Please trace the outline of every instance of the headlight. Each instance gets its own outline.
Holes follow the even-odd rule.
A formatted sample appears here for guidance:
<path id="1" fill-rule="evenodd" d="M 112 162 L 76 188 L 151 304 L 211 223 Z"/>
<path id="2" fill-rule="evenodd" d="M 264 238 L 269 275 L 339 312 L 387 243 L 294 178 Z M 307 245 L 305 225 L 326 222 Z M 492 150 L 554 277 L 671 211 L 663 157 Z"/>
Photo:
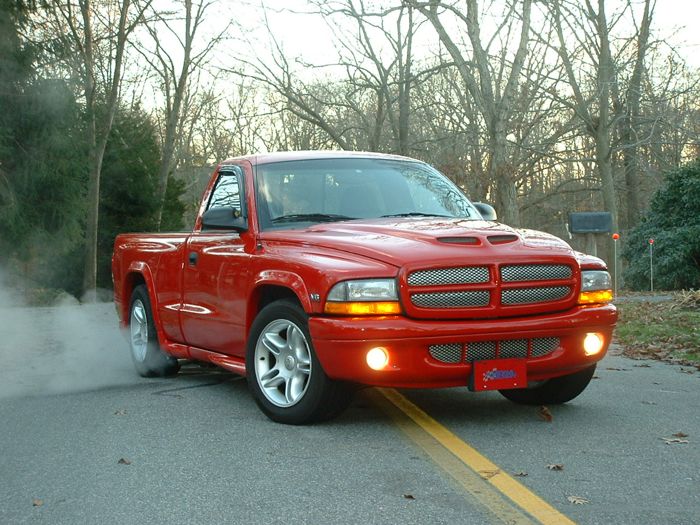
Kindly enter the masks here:
<path id="1" fill-rule="evenodd" d="M 358 315 L 391 315 L 401 313 L 396 286 L 396 281 L 392 279 L 367 279 L 340 282 L 333 286 L 328 295 L 325 307 L 325 312 L 331 314 Z"/>
<path id="2" fill-rule="evenodd" d="M 587 270 L 581 272 L 582 280 L 581 291 L 578 302 L 580 304 L 594 304 L 607 303 L 613 301 L 613 294 L 610 274 L 606 271 L 598 270 Z"/>

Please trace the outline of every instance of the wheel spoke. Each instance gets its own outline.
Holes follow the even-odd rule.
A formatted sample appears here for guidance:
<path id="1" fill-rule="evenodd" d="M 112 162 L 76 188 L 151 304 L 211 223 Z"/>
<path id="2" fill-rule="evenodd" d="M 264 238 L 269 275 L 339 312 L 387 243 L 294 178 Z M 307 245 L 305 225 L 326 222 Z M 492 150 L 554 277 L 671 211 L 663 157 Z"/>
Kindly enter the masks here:
<path id="1" fill-rule="evenodd" d="M 288 339 L 290 348 L 298 359 L 301 354 L 306 354 L 306 344 L 305 339 L 303 333 L 294 326 L 292 326 L 288 331 Z"/>
<path id="2" fill-rule="evenodd" d="M 285 379 L 282 375 L 277 375 L 267 380 L 261 380 L 262 386 L 267 389 L 275 389 L 284 383 L 285 383 Z"/>
<path id="3" fill-rule="evenodd" d="M 139 303 L 134 306 L 133 314 L 136 319 L 140 325 L 144 325 L 147 322 L 145 313 L 144 308 L 141 303 Z"/>
<path id="4" fill-rule="evenodd" d="M 297 374 L 292 377 L 285 385 L 285 398 L 290 404 L 296 402 L 303 392 L 304 388 L 305 380 L 304 376 Z"/>
<path id="5" fill-rule="evenodd" d="M 267 333 L 262 340 L 262 343 L 265 348 L 276 357 L 280 355 L 281 350 L 286 346 L 286 342 L 277 334 Z"/>

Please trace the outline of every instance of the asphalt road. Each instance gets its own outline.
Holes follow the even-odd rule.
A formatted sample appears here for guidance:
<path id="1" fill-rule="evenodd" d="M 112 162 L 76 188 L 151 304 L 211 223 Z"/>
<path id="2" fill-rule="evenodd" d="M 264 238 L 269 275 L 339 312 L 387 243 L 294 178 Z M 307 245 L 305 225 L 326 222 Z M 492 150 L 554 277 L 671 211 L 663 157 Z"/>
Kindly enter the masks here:
<path id="1" fill-rule="evenodd" d="M 54 308 L 0 308 L 0 523 L 80 524 L 85 523 L 286 523 L 501 523 L 505 520 L 489 506 L 488 487 L 467 490 L 423 448 L 419 447 L 376 403 L 374 393 L 361 393 L 347 412 L 329 424 L 293 428 L 269 422 L 256 408 L 241 377 L 189 364 L 173 379 L 142 379 L 133 373 L 124 341 L 116 328 L 111 304 Z M 540 418 L 537 408 L 515 406 L 495 393 L 470 394 L 466 389 L 402 391 L 407 398 L 570 519 L 581 524 L 700 524 L 700 374 L 662 363 L 633 361 L 619 356 L 607 356 L 588 390 L 568 406 L 550 407 L 552 422 Z M 549 470 L 548 465 L 562 465 L 562 470 Z M 447 452 L 448 461 L 460 462 Z"/>

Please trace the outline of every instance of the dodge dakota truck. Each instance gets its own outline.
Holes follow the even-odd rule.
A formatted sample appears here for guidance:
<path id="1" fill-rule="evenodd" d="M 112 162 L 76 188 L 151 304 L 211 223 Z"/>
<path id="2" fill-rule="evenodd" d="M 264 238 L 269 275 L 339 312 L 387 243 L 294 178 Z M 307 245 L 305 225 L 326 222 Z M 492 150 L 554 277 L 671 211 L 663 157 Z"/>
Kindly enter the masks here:
<path id="1" fill-rule="evenodd" d="M 425 388 L 466 386 L 472 391 L 497 390 L 513 403 L 552 404 L 569 402 L 586 388 L 608 347 L 617 317 L 609 274 L 602 259 L 576 252 L 565 242 L 549 234 L 498 224 L 493 207 L 471 202 L 457 186 L 429 165 L 409 158 L 384 154 L 316 151 L 263 154 L 230 159 L 217 166 L 203 197 L 192 233 L 122 234 L 116 237 L 112 265 L 116 309 L 128 339 L 135 368 L 142 376 L 165 376 L 177 373 L 180 359 L 211 363 L 247 377 L 249 388 L 260 409 L 275 422 L 301 424 L 333 418 L 347 406 L 355 389 L 362 386 Z"/>

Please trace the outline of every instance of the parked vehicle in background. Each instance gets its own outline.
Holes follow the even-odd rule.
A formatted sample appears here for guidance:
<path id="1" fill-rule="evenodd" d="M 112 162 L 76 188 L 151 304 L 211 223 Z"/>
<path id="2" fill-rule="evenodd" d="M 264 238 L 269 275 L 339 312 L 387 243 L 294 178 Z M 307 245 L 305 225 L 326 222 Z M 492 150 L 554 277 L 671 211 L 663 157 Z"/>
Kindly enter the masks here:
<path id="1" fill-rule="evenodd" d="M 123 234 L 116 237 L 113 261 L 115 300 L 121 325 L 128 329 L 133 361 L 139 374 L 165 376 L 178 372 L 178 358 L 209 362 L 246 376 L 251 391 L 262 412 L 277 422 L 299 424 L 330 419 L 346 408 L 356 387 L 364 385 L 418 388 L 466 386 L 473 390 L 498 390 L 513 402 L 532 404 L 565 403 L 584 391 L 610 342 L 617 313 L 612 303 L 611 279 L 602 260 L 573 251 L 564 241 L 545 233 L 512 228 L 496 222 L 492 207 L 469 201 L 457 186 L 430 166 L 406 157 L 368 153 L 332 152 L 295 152 L 256 155 L 226 160 L 214 170 L 192 233 Z"/>

